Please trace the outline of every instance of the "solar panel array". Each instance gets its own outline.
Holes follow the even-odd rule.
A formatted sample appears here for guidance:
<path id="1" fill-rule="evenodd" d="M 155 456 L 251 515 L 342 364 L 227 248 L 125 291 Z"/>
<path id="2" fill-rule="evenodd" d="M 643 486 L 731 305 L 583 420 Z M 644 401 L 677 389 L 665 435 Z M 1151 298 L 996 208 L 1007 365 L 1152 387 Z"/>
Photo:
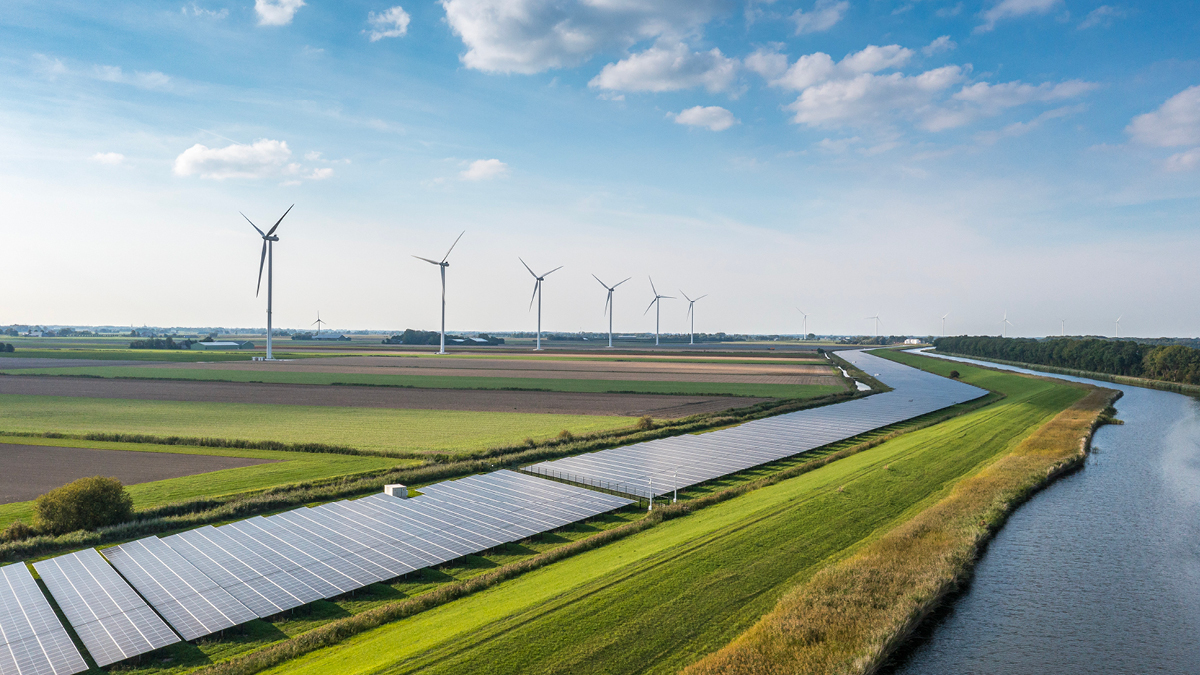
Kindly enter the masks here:
<path id="1" fill-rule="evenodd" d="M 0 675 L 71 675 L 88 669 L 87 665 L 59 620 L 25 564 L 15 564 L 0 567 Z"/>
<path id="2" fill-rule="evenodd" d="M 839 352 L 840 357 L 891 386 L 894 390 L 842 403 L 785 414 L 703 434 L 672 437 L 526 466 L 524 471 L 641 497 L 660 496 L 672 491 L 791 456 L 985 395 L 987 391 L 855 350 Z"/>
<path id="3" fill-rule="evenodd" d="M 86 549 L 72 554 L 57 557 L 34 563 L 34 567 L 91 656 L 100 667 L 177 642 L 179 638 L 94 549 Z"/>

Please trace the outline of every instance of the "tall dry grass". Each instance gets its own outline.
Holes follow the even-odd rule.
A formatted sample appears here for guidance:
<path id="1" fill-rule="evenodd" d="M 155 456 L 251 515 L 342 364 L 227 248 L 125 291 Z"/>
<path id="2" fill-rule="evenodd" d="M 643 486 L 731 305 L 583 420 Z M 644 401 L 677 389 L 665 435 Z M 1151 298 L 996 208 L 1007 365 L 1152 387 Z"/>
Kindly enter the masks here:
<path id="1" fill-rule="evenodd" d="M 687 675 L 793 673 L 859 674 L 875 672 L 887 658 L 944 599 L 968 577 L 981 548 L 1016 505 L 1057 476 L 1080 465 L 1086 455 L 1093 430 L 1101 423 L 1106 409 L 1120 392 L 1094 388 L 1087 396 L 1051 420 L 1007 454 L 970 478 L 963 480 L 945 498 L 867 546 L 857 554 L 818 573 L 810 581 L 784 596 L 773 610 L 733 642 L 682 671 Z"/>

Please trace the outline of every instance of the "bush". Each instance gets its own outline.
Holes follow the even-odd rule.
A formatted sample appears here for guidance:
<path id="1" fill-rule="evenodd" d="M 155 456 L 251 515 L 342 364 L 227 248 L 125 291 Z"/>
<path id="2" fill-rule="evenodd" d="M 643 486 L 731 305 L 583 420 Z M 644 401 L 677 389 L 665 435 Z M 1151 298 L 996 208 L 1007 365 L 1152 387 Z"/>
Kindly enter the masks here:
<path id="1" fill-rule="evenodd" d="M 97 476 L 80 479 L 38 497 L 34 504 L 35 524 L 38 529 L 55 534 L 62 534 L 79 530 L 91 530 L 127 521 L 133 517 L 133 500 L 118 479 Z"/>
<path id="2" fill-rule="evenodd" d="M 563 429 L 560 433 L 557 438 L 559 442 L 567 443 L 573 441 L 575 438 L 574 434 L 568 430 Z"/>
<path id="3" fill-rule="evenodd" d="M 654 422 L 650 415 L 644 415 L 638 419 L 635 428 L 639 430 L 649 430 L 654 428 Z"/>
<path id="4" fill-rule="evenodd" d="M 7 542 L 17 541 L 29 538 L 34 536 L 39 533 L 36 529 L 18 519 L 12 523 L 2 532 L 0 532 L 0 540 Z"/>
<path id="5" fill-rule="evenodd" d="M 959 379 L 961 376 L 958 370 L 953 370 L 949 373 L 949 377 L 952 379 Z"/>

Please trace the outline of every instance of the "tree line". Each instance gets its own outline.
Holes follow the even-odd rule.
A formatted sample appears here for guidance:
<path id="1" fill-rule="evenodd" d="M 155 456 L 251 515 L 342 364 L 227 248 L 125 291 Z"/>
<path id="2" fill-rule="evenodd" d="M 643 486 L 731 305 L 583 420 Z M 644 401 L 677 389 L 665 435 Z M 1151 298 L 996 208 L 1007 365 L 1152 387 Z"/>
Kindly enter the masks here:
<path id="1" fill-rule="evenodd" d="M 149 349 L 166 350 L 189 349 L 195 341 L 188 339 L 179 342 L 175 342 L 172 337 L 168 336 L 165 339 L 161 338 L 150 338 L 131 342 L 129 349 Z"/>
<path id="2" fill-rule="evenodd" d="M 962 336 L 938 338 L 933 343 L 938 350 L 950 353 L 1125 376 L 1146 378 L 1186 384 L 1200 384 L 1200 350 L 1181 345 L 1150 345 L 1130 340 L 1113 340 L 1089 338 L 1051 338 L 1040 340 L 1025 338 L 975 337 Z"/>

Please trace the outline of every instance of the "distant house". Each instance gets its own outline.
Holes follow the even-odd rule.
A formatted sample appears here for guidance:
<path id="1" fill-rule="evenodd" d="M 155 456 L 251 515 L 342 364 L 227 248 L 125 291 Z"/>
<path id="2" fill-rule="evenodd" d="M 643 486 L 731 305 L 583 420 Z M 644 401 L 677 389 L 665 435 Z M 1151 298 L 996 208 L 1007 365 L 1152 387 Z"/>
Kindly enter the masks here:
<path id="1" fill-rule="evenodd" d="M 254 349 L 254 344 L 248 341 L 244 342 L 232 341 L 217 341 L 205 342 L 196 342 L 191 345 L 191 349 L 196 350 L 214 351 L 227 350 Z"/>
<path id="2" fill-rule="evenodd" d="M 44 336 L 44 333 L 41 331 L 32 331 L 32 330 L 21 334 L 21 337 L 35 337 L 40 338 Z"/>
<path id="3" fill-rule="evenodd" d="M 909 345 L 918 345 L 923 343 L 923 341 L 919 339 L 913 338 L 909 338 L 904 341 L 904 344 Z"/>

